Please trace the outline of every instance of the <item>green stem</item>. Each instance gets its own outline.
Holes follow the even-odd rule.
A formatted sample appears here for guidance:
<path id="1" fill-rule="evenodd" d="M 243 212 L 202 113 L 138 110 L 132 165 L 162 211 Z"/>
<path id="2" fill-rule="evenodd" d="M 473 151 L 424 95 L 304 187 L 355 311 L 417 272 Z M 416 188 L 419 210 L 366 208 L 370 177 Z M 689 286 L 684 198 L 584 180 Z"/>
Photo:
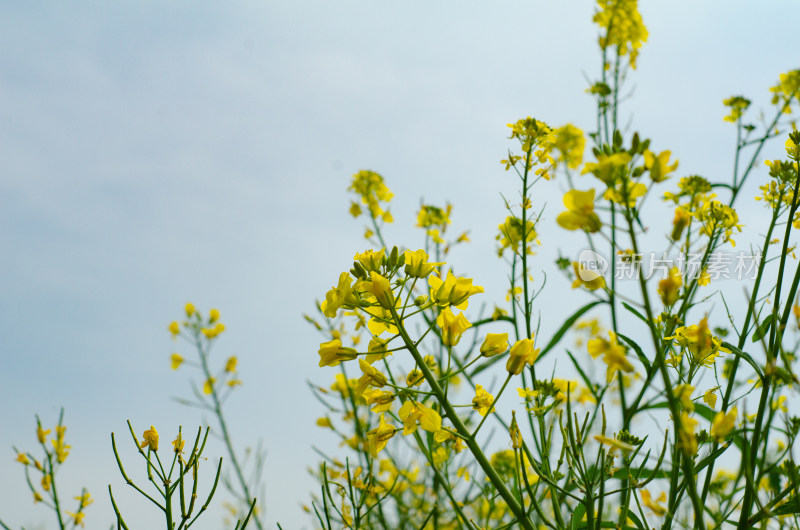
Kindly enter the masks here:
<path id="1" fill-rule="evenodd" d="M 507 487 L 497 472 L 486 457 L 478 443 L 471 437 L 468 430 L 450 403 L 444 399 L 444 393 L 435 376 L 431 372 L 418 351 L 416 345 L 407 332 L 394 307 L 390 305 L 389 309 L 395 321 L 398 331 L 428 383 L 431 387 L 444 411 L 458 433 L 464 437 L 466 444 L 480 466 L 515 516 L 522 527 L 527 530 L 534 530 L 534 527 L 514 495 Z"/>
<path id="2" fill-rule="evenodd" d="M 210 385 L 214 412 L 219 422 L 223 440 L 230 458 L 245 499 L 252 499 L 250 491 L 233 447 L 228 428 L 223 412 L 221 403 L 215 385 Z M 203 371 L 207 381 L 212 378 L 207 359 L 207 354 L 202 345 L 200 338 L 199 331 L 195 331 L 195 340 L 196 346 L 200 355 Z M 262 524 L 259 517 L 253 517 L 254 521 L 259 530 L 263 530 Z"/>

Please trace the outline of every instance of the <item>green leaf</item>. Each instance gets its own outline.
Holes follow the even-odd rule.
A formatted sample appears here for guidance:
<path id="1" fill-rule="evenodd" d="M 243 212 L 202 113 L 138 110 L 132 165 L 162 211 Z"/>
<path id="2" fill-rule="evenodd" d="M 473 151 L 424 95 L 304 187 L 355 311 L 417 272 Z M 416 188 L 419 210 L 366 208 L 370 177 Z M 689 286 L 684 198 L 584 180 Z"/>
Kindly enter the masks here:
<path id="1" fill-rule="evenodd" d="M 720 455 L 723 453 L 730 447 L 731 443 L 727 443 L 708 455 L 695 465 L 695 473 L 698 473 L 716 459 Z"/>
<path id="2" fill-rule="evenodd" d="M 572 530 L 577 530 L 583 520 L 585 513 L 585 506 L 582 504 L 578 504 L 573 512 L 571 517 L 569 529 Z"/>
<path id="3" fill-rule="evenodd" d="M 796 514 L 800 514 L 800 498 L 795 498 L 779 506 L 774 510 L 770 512 L 769 516 L 778 516 Z"/>
<path id="4" fill-rule="evenodd" d="M 666 471 L 662 470 L 655 470 L 648 468 L 643 468 L 641 471 L 646 474 L 648 480 L 655 478 L 657 479 L 670 478 L 670 473 Z M 614 479 L 618 479 L 622 480 L 631 478 L 630 470 L 626 469 L 619 469 L 609 476 Z"/>
<path id="5" fill-rule="evenodd" d="M 651 365 L 649 361 L 638 344 L 631 339 L 624 335 L 617 333 L 617 335 L 635 351 L 640 361 L 644 366 L 648 375 L 651 371 Z"/>
<path id="6" fill-rule="evenodd" d="M 622 305 L 641 320 L 647 325 L 650 326 L 650 323 L 645 316 L 644 316 L 637 310 L 630 305 L 622 301 Z"/>
<path id="7" fill-rule="evenodd" d="M 727 342 L 723 342 L 722 346 L 730 350 L 735 355 L 745 360 L 749 364 L 753 367 L 756 372 L 763 380 L 764 374 L 763 370 L 760 366 L 750 355 L 733 345 Z M 756 340 L 754 333 L 754 341 Z M 759 329 L 762 327 L 760 325 Z M 755 332 L 758 333 L 758 330 Z"/>
<path id="8" fill-rule="evenodd" d="M 714 417 L 716 416 L 717 412 L 706 405 L 695 401 L 695 412 L 697 413 L 709 422 L 713 422 Z"/>
<path id="9" fill-rule="evenodd" d="M 647 530 L 647 528 L 637 516 L 630 510 L 628 510 L 627 517 L 632 521 L 633 521 L 636 526 L 638 530 Z"/>
<path id="10" fill-rule="evenodd" d="M 538 359 L 541 360 L 548 352 L 554 348 L 564 335 L 582 315 L 597 305 L 606 302 L 604 301 L 595 301 L 585 305 L 579 309 L 566 320 L 559 329 L 552 337 L 545 347 L 541 351 Z"/>
<path id="11" fill-rule="evenodd" d="M 601 402 L 597 394 L 596 394 L 594 386 L 591 381 L 580 366 L 580 365 L 573 355 L 569 350 L 565 350 L 582 378 L 584 383 L 588 388 L 597 402 Z"/>
<path id="12" fill-rule="evenodd" d="M 771 326 L 772 322 L 774 318 L 774 314 L 770 314 L 758 327 L 753 333 L 752 342 L 756 342 L 758 341 L 767 334 Z"/>

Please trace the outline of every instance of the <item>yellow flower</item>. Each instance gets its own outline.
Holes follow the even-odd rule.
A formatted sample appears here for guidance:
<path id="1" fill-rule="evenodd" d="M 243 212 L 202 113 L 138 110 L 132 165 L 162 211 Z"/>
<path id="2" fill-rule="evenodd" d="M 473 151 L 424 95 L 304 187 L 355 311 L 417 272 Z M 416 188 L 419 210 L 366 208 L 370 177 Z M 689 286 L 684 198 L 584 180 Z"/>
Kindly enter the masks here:
<path id="1" fill-rule="evenodd" d="M 179 432 L 176 438 L 172 443 L 175 453 L 180 453 L 184 450 L 185 441 L 182 437 L 181 433 Z"/>
<path id="2" fill-rule="evenodd" d="M 217 323 L 213 328 L 203 328 L 201 331 L 206 338 L 210 340 L 216 338 L 220 334 L 225 331 L 225 326 L 221 323 Z"/>
<path id="3" fill-rule="evenodd" d="M 732 246 L 735 246 L 735 242 L 731 238 L 734 229 L 740 232 L 742 227 L 739 221 L 737 212 L 732 208 L 715 200 L 705 200 L 696 215 L 698 219 L 702 224 L 701 231 L 706 236 L 711 237 L 716 233 L 724 234 L 724 242 L 731 242 Z"/>
<path id="4" fill-rule="evenodd" d="M 319 366 L 337 366 L 343 361 L 348 361 L 357 358 L 357 353 L 355 349 L 343 347 L 340 339 L 334 339 L 334 340 L 321 344 L 318 352 L 320 356 Z"/>
<path id="5" fill-rule="evenodd" d="M 236 356 L 232 356 L 228 358 L 228 359 L 225 366 L 225 371 L 229 373 L 234 372 L 236 371 L 238 360 Z"/>
<path id="6" fill-rule="evenodd" d="M 679 297 L 679 291 L 682 284 L 682 277 L 678 267 L 672 267 L 667 277 L 659 281 L 658 293 L 665 306 L 671 306 L 675 304 Z"/>
<path id="7" fill-rule="evenodd" d="M 564 195 L 563 202 L 567 210 L 558 215 L 556 221 L 562 227 L 568 230 L 575 230 L 582 229 L 588 232 L 597 232 L 601 227 L 600 219 L 594 211 L 594 206 L 595 190 L 591 189 L 586 191 L 571 190 Z"/>
<path id="8" fill-rule="evenodd" d="M 724 121 L 735 123 L 742 115 L 745 110 L 750 106 L 751 102 L 749 99 L 741 96 L 734 96 L 723 100 L 723 104 L 731 109 L 730 114 L 724 117 Z"/>
<path id="9" fill-rule="evenodd" d="M 717 397 L 715 393 L 719 387 L 715 387 L 708 390 L 704 393 L 703 400 L 711 409 L 715 408 L 716 400 L 717 402 Z"/>
<path id="10" fill-rule="evenodd" d="M 502 333 L 498 334 L 488 333 L 480 349 L 481 354 L 485 357 L 491 357 L 505 352 L 509 348 L 508 339 L 508 333 Z"/>
<path id="11" fill-rule="evenodd" d="M 94 502 L 90 497 L 91 497 L 89 492 L 85 490 L 81 496 L 74 497 L 74 499 L 79 501 L 82 507 L 84 507 L 88 506 Z"/>
<path id="12" fill-rule="evenodd" d="M 41 484 L 44 491 L 50 491 L 51 486 L 52 482 L 52 478 L 51 474 L 48 473 L 44 475 L 43 476 L 41 480 Z"/>
<path id="13" fill-rule="evenodd" d="M 450 224 L 450 219 L 449 217 L 453 206 L 448 204 L 445 209 L 430 205 L 423 205 L 418 213 L 417 220 L 417 226 L 423 228 L 428 228 L 434 226 L 442 226 Z"/>
<path id="14" fill-rule="evenodd" d="M 627 172 L 627 166 L 631 160 L 631 156 L 627 153 L 623 152 L 610 155 L 598 154 L 596 163 L 588 162 L 585 164 L 581 174 L 591 173 L 608 186 L 611 186 Z"/>
<path id="15" fill-rule="evenodd" d="M 316 420 L 316 425 L 320 427 L 327 428 L 333 428 L 332 423 L 330 419 L 326 415 L 325 417 L 321 417 Z"/>
<path id="16" fill-rule="evenodd" d="M 26 466 L 30 464 L 30 462 L 26 455 L 23 453 L 18 453 L 17 456 L 16 461 L 21 463 Z"/>
<path id="17" fill-rule="evenodd" d="M 678 162 L 676 159 L 673 164 L 669 166 L 669 159 L 672 151 L 666 150 L 657 155 L 648 150 L 644 152 L 645 166 L 650 172 L 650 177 L 653 182 L 661 182 L 667 179 L 670 173 L 674 172 L 678 166 Z"/>
<path id="18" fill-rule="evenodd" d="M 796 161 L 800 160 L 800 141 L 797 134 L 792 134 L 789 139 L 786 140 L 785 145 L 787 156 L 792 160 Z"/>
<path id="19" fill-rule="evenodd" d="M 418 422 L 421 428 L 431 433 L 435 433 L 441 429 L 441 416 L 434 410 L 420 403 L 416 403 L 409 399 L 403 405 L 398 412 L 398 415 L 404 423 L 403 435 L 411 434 L 416 431 Z"/>
<path id="20" fill-rule="evenodd" d="M 600 288 L 606 288 L 605 280 L 602 275 L 595 271 L 584 268 L 577 262 L 573 262 L 573 268 L 575 275 L 575 280 L 573 281 L 572 288 L 574 289 L 582 286 L 589 290 L 593 291 Z"/>
<path id="21" fill-rule="evenodd" d="M 352 280 L 348 272 L 344 272 L 340 274 L 337 287 L 333 287 L 326 293 L 326 300 L 321 303 L 321 308 L 325 316 L 332 318 L 336 316 L 338 309 L 344 305 L 353 306 L 357 304 L 357 300 L 354 295 L 351 286 Z"/>
<path id="22" fill-rule="evenodd" d="M 637 0 L 598 0 L 599 9 L 592 20 L 607 31 L 599 37 L 599 44 L 602 49 L 616 45 L 619 56 L 628 56 L 631 67 L 635 69 L 639 50 L 648 37 L 648 32 L 638 11 Z"/>
<path id="23" fill-rule="evenodd" d="M 209 323 L 213 323 L 217 321 L 220 317 L 220 313 L 219 310 L 212 308 L 209 312 Z"/>
<path id="24" fill-rule="evenodd" d="M 445 264 L 443 263 L 428 263 L 428 254 L 422 249 L 415 251 L 406 250 L 404 254 L 405 258 L 405 266 L 404 270 L 407 276 L 415 278 L 425 278 L 433 272 L 437 266 Z"/>
<path id="25" fill-rule="evenodd" d="M 43 501 L 43 498 L 38 492 L 34 491 L 33 493 L 34 499 L 34 503 L 40 502 Z"/>
<path id="26" fill-rule="evenodd" d="M 632 451 L 635 447 L 631 445 L 616 438 L 612 438 L 602 435 L 595 435 L 594 439 L 605 445 L 611 446 L 610 453 L 620 450 L 626 452 Z"/>
<path id="27" fill-rule="evenodd" d="M 737 407 L 733 407 L 730 411 L 726 413 L 721 411 L 716 414 L 712 422 L 710 433 L 713 438 L 718 442 L 722 442 L 734 429 L 736 424 L 737 411 Z"/>
<path id="28" fill-rule="evenodd" d="M 351 185 L 348 189 L 360 196 L 363 204 L 367 205 L 371 216 L 374 218 L 382 218 L 385 222 L 390 222 L 390 216 L 387 220 L 387 213 L 382 209 L 381 202 L 388 202 L 392 199 L 393 195 L 389 189 L 385 186 L 383 177 L 375 172 L 367 170 L 362 170 L 354 175 Z"/>
<path id="29" fill-rule="evenodd" d="M 673 221 L 673 230 L 670 237 L 674 242 L 680 239 L 684 229 L 688 226 L 691 220 L 691 212 L 679 206 L 675 211 L 675 215 Z"/>
<path id="30" fill-rule="evenodd" d="M 142 449 L 146 447 L 154 451 L 158 451 L 159 436 L 154 426 L 151 425 L 151 427 L 149 430 L 145 430 L 143 434 L 143 442 L 141 442 L 140 446 Z"/>
<path id="31" fill-rule="evenodd" d="M 40 444 L 41 444 L 45 443 L 46 437 L 51 431 L 52 430 L 43 430 L 39 424 L 37 427 L 37 438 Z"/>
<path id="32" fill-rule="evenodd" d="M 652 500 L 651 493 L 647 490 L 643 489 L 641 492 L 641 497 L 644 505 L 651 510 L 654 514 L 658 516 L 662 516 L 667 513 L 667 509 L 659 503 L 663 503 L 667 501 L 666 493 L 662 491 L 660 495 L 657 500 Z"/>
<path id="33" fill-rule="evenodd" d="M 370 454 L 374 457 L 385 447 L 389 439 L 390 439 L 394 436 L 398 429 L 393 425 L 386 422 L 383 413 L 381 413 L 378 427 L 375 428 L 367 432 L 368 445 Z"/>
<path id="34" fill-rule="evenodd" d="M 610 341 L 598 336 L 589 340 L 587 343 L 587 350 L 592 358 L 596 358 L 600 355 L 605 353 L 612 349 L 619 349 L 624 354 L 625 351 L 624 346 L 618 344 L 616 335 L 613 331 L 609 331 Z M 597 330 L 599 332 L 599 326 Z"/>
<path id="35" fill-rule="evenodd" d="M 534 341 L 530 338 L 525 338 L 516 342 L 511 348 L 506 366 L 507 371 L 514 375 L 519 375 L 522 371 L 526 364 L 532 366 L 538 357 L 540 349 L 534 349 Z"/>
<path id="36" fill-rule="evenodd" d="M 204 382 L 203 389 L 203 393 L 209 395 L 213 393 L 214 386 L 215 382 L 215 378 L 214 377 L 210 377 Z"/>
<path id="37" fill-rule="evenodd" d="M 362 394 L 365 389 L 369 386 L 380 388 L 387 384 L 387 379 L 385 375 L 376 368 L 372 366 L 363 359 L 359 359 L 359 365 L 363 373 L 362 377 L 358 380 L 357 393 Z"/>
<path id="38" fill-rule="evenodd" d="M 171 362 L 171 367 L 173 370 L 177 370 L 182 363 L 183 363 L 184 359 L 182 356 L 177 353 L 173 353 L 170 358 Z"/>
<path id="39" fill-rule="evenodd" d="M 378 360 L 381 360 L 392 353 L 387 351 L 387 341 L 376 336 L 373 336 L 368 345 L 368 353 L 366 356 L 366 361 L 371 364 Z"/>
<path id="40" fill-rule="evenodd" d="M 701 320 L 699 324 L 686 327 L 680 327 L 676 329 L 674 335 L 669 337 L 665 337 L 665 341 L 671 339 L 676 341 L 680 347 L 687 349 L 690 354 L 690 362 L 707 367 L 713 366 L 716 357 L 720 352 L 731 353 L 728 349 L 723 347 L 720 339 L 712 335 L 708 327 L 707 317 Z"/>
<path id="41" fill-rule="evenodd" d="M 180 332 L 180 330 L 178 322 L 174 321 L 173 320 L 168 327 L 168 329 L 173 336 L 177 336 Z"/>
<path id="42" fill-rule="evenodd" d="M 54 447 L 57 461 L 60 463 L 63 463 L 67 457 L 71 448 L 71 446 L 64 443 L 63 436 L 62 436 L 50 441 Z"/>
<path id="43" fill-rule="evenodd" d="M 463 310 L 467 308 L 469 296 L 484 292 L 484 288 L 472 284 L 473 280 L 465 277 L 456 278 L 452 273 L 453 272 L 449 270 L 444 281 L 439 276 L 435 275 L 430 276 L 429 281 L 431 292 L 431 300 L 438 305 L 442 307 L 446 307 L 452 305 L 459 309 Z"/>
<path id="44" fill-rule="evenodd" d="M 779 83 L 775 86 L 770 88 L 770 90 L 773 94 L 772 103 L 777 104 L 788 101 L 797 96 L 800 91 L 800 69 L 784 73 L 779 75 Z M 792 109 L 786 108 L 783 112 L 790 113 Z"/>
<path id="45" fill-rule="evenodd" d="M 780 410 L 784 412 L 788 412 L 788 408 L 786 407 L 785 402 L 788 398 L 784 395 L 780 395 L 774 400 L 772 404 L 772 410 Z"/>
<path id="46" fill-rule="evenodd" d="M 422 371 L 414 367 L 407 375 L 406 380 L 406 385 L 409 387 L 419 386 L 424 380 L 424 375 Z"/>
<path id="47" fill-rule="evenodd" d="M 456 317 L 448 306 L 447 308 L 441 311 L 436 321 L 437 325 L 441 328 L 441 333 L 442 343 L 447 346 L 456 346 L 460 340 L 461 336 L 465 330 L 471 327 L 471 323 L 464 317 L 463 313 L 459 313 Z"/>
<path id="48" fill-rule="evenodd" d="M 378 251 L 370 249 L 365 251 L 362 253 L 357 253 L 354 257 L 354 261 L 358 262 L 363 267 L 365 271 L 369 272 L 373 271 L 378 272 L 384 262 L 385 254 L 385 249 L 382 248 Z"/>
<path id="49" fill-rule="evenodd" d="M 84 515 L 84 514 L 81 510 L 81 512 L 74 513 L 67 511 L 66 513 L 73 518 L 73 524 L 76 525 L 80 524 L 83 528 L 85 525 L 83 521 Z"/>
<path id="50" fill-rule="evenodd" d="M 500 234 L 496 237 L 500 242 L 500 248 L 498 254 L 502 256 L 503 251 L 509 247 L 515 254 L 520 254 L 520 245 L 523 239 L 528 243 L 526 249 L 527 253 L 531 254 L 531 243 L 536 241 L 537 235 L 534 222 L 529 220 L 525 221 L 525 229 L 523 230 L 522 220 L 514 216 L 508 216 L 503 224 L 499 225 Z"/>
<path id="51" fill-rule="evenodd" d="M 674 396 L 680 403 L 683 408 L 688 411 L 694 411 L 694 403 L 691 397 L 695 387 L 687 384 L 676 385 L 672 391 Z"/>
<path id="52" fill-rule="evenodd" d="M 365 286 L 376 298 L 378 302 L 383 308 L 387 309 L 395 305 L 395 303 L 391 286 L 389 279 L 374 271 L 370 271 L 370 282 L 366 282 Z"/>
<path id="53" fill-rule="evenodd" d="M 589 340 L 587 344 L 588 353 L 594 358 L 603 353 L 603 360 L 607 365 L 607 381 L 611 382 L 616 372 L 621 371 L 629 373 L 634 371 L 634 367 L 627 359 L 625 346 L 618 344 L 616 333 L 609 331 L 610 341 L 599 337 Z"/>
<path id="54" fill-rule="evenodd" d="M 609 187 L 604 194 L 604 198 L 611 201 L 622 205 L 626 205 L 632 208 L 636 206 L 636 199 L 646 194 L 647 188 L 643 183 L 629 181 L 627 182 L 621 183 L 619 187 Z"/>
<path id="55" fill-rule="evenodd" d="M 473 409 L 478 411 L 481 416 L 486 416 L 487 413 L 493 410 L 494 397 L 484 389 L 483 385 L 476 385 L 476 394 L 472 401 L 472 405 Z"/>
<path id="56" fill-rule="evenodd" d="M 687 411 L 683 411 L 681 414 L 681 429 L 678 433 L 678 447 L 684 451 L 688 456 L 694 456 L 697 452 L 698 445 L 695 433 L 698 423 L 698 421 L 690 417 Z"/>
<path id="57" fill-rule="evenodd" d="M 195 312 L 195 306 L 191 303 L 187 303 L 185 306 L 185 310 L 187 317 L 191 317 Z"/>
<path id="58" fill-rule="evenodd" d="M 566 162 L 568 168 L 573 169 L 577 168 L 582 162 L 585 145 L 585 139 L 582 130 L 571 124 L 567 124 L 554 130 L 555 139 L 552 146 L 560 152 L 558 160 Z"/>
<path id="59" fill-rule="evenodd" d="M 368 388 L 363 391 L 362 396 L 368 405 L 374 405 L 371 409 L 372 412 L 377 413 L 385 412 L 389 410 L 396 396 L 390 391 L 389 391 Z"/>

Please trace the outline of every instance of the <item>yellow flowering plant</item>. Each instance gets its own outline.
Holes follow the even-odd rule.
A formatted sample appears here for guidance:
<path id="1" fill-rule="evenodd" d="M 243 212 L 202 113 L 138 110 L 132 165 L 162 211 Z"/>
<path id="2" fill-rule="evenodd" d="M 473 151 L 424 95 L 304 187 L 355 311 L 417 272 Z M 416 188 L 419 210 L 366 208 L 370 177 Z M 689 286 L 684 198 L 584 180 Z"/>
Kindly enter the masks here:
<path id="1" fill-rule="evenodd" d="M 448 260 L 451 247 L 468 239 L 446 240 L 444 231 L 457 221 L 457 208 L 422 205 L 415 224 L 426 231 L 420 244 L 389 246 L 388 206 L 393 197 L 383 177 L 372 170 L 353 175 L 351 214 L 368 218 L 366 237 L 372 248 L 354 255 L 353 266 L 341 273 L 317 307 L 319 315 L 304 317 L 324 336 L 318 350 L 320 368 L 335 371 L 333 385 L 309 385 L 327 411 L 316 422 L 340 441 L 344 456 L 320 451 L 323 460 L 312 472 L 321 485 L 308 508 L 321 528 L 653 528 L 783 528 L 798 522 L 797 490 L 800 478 L 791 448 L 800 423 L 787 406 L 786 391 L 798 382 L 794 367 L 798 342 L 787 341 L 791 314 L 800 322 L 800 270 L 791 265 L 793 229 L 800 228 L 800 132 L 785 133 L 800 96 L 800 70 L 782 74 L 773 92 L 774 116 L 759 128 L 746 121 L 751 101 L 742 95 L 724 99 L 725 119 L 736 127 L 734 173 L 730 182 L 679 173 L 678 160 L 669 149 L 654 150 L 652 140 L 620 127 L 622 95 L 649 35 L 635 0 L 599 1 L 594 20 L 600 29 L 600 75 L 587 90 L 596 102 L 595 130 L 586 135 L 572 123 L 557 128 L 531 116 L 509 123 L 511 146 L 501 163 L 519 181 L 519 201 L 504 200 L 507 213 L 495 236 L 508 285 L 507 307 L 484 308 L 482 283 Z M 544 328 L 537 299 L 546 287 L 534 281 L 543 268 L 536 251 L 551 215 L 556 226 L 585 238 L 586 246 L 576 260 L 563 255 L 556 262 L 568 285 L 589 297 L 558 327 Z M 734 206 L 747 181 L 765 179 L 759 199 L 770 211 L 745 302 L 737 307 L 718 281 L 722 265 L 746 227 Z M 761 177 L 757 162 L 768 140 L 783 135 L 787 159 L 769 161 Z M 662 248 L 656 247 L 647 213 L 663 206 L 668 207 Z M 550 213 L 532 187 L 561 187 L 564 208 Z M 735 476 L 721 475 L 716 462 L 733 458 L 742 464 Z M 573 332 L 579 337 L 576 350 L 562 340 Z"/>
<path id="2" fill-rule="evenodd" d="M 796 415 L 797 362 L 800 345 L 800 269 L 796 254 L 800 215 L 800 131 L 795 127 L 800 98 L 800 69 L 781 73 L 767 95 L 772 107 L 753 117 L 758 98 L 738 94 L 721 99 L 720 116 L 733 140 L 731 179 L 686 173 L 675 152 L 629 127 L 623 107 L 650 35 L 635 0 L 597 0 L 594 17 L 600 61 L 585 90 L 596 107 L 587 130 L 526 115 L 508 123 L 508 148 L 497 155 L 504 173 L 518 186 L 512 198 L 502 197 L 503 213 L 492 223 L 494 279 L 452 250 L 471 241 L 455 205 L 423 202 L 404 223 L 420 230 L 416 239 L 402 242 L 395 234 L 391 183 L 375 170 L 356 171 L 349 183 L 349 215 L 363 221 L 365 246 L 331 270 L 314 314 L 303 316 L 321 336 L 315 355 L 307 356 L 328 382 L 308 384 L 323 409 L 315 423 L 337 447 L 315 448 L 321 460 L 309 469 L 318 486 L 305 507 L 315 528 L 524 529 L 800 529 L 800 467 L 796 458 L 800 416 Z M 110 440 L 121 480 L 162 516 L 167 530 L 192 528 L 209 506 L 221 482 L 231 495 L 225 527 L 267 526 L 255 493 L 264 491 L 264 450 L 240 451 L 227 421 L 226 402 L 242 383 L 237 355 L 213 356 L 227 332 L 219 310 L 200 311 L 190 302 L 166 331 L 189 346 L 168 356 L 171 370 L 192 371 L 191 396 L 175 401 L 211 413 L 227 456 L 213 463 L 213 481 L 201 478 L 209 426 L 185 440 L 181 427 L 170 444 L 154 425 L 129 431 L 141 473 L 129 475 L 113 432 Z M 68 507 L 56 475 L 70 455 L 62 412 L 57 424 L 46 430 L 37 416 L 38 451 L 13 451 L 35 503 L 51 509 L 60 530 L 84 527 L 92 499 L 85 487 Z M 125 520 L 134 508 L 107 486 L 116 529 L 129 529 Z M 738 269 L 736 290 L 725 281 L 734 251 L 750 260 L 749 276 Z M 774 160 L 761 161 L 773 139 L 783 146 Z M 554 268 L 544 256 L 560 244 Z M 741 204 L 758 187 L 754 203 Z"/>
<path id="3" fill-rule="evenodd" d="M 83 487 L 79 496 L 74 497 L 74 502 L 68 503 L 77 505 L 74 512 L 66 509 L 67 502 L 63 497 L 59 497 L 59 491 L 56 478 L 57 473 L 68 457 L 71 447 L 65 440 L 66 427 L 63 422 L 64 412 L 62 407 L 59 417 L 58 422 L 53 429 L 44 429 L 37 414 L 36 419 L 36 436 L 40 450 L 37 454 L 42 455 L 37 458 L 33 452 L 19 451 L 15 446 L 16 459 L 24 468 L 26 484 L 32 495 L 34 503 L 43 505 L 53 510 L 58 528 L 62 530 L 85 526 L 86 509 L 93 501 L 87 489 Z M 0 526 L 7 530 L 11 529 L 0 520 Z"/>
<path id="4" fill-rule="evenodd" d="M 201 409 L 211 413 L 216 421 L 229 458 L 230 465 L 223 470 L 222 483 L 235 501 L 224 504 L 234 519 L 245 519 L 251 508 L 251 500 L 256 492 L 260 492 L 263 499 L 264 486 L 262 477 L 265 453 L 260 444 L 255 451 L 247 448 L 243 455 L 236 450 L 233 437 L 227 422 L 224 406 L 229 397 L 243 383 L 239 376 L 239 364 L 237 355 L 229 355 L 221 366 L 215 370 L 212 366 L 211 352 L 226 328 L 220 320 L 220 311 L 215 308 L 210 309 L 206 316 L 191 303 L 187 303 L 184 308 L 185 319 L 179 322 L 174 320 L 167 328 L 174 339 L 181 339 L 194 350 L 194 358 L 187 358 L 176 352 L 170 356 L 171 369 L 176 370 L 183 366 L 196 370 L 200 373 L 200 382 L 191 380 L 192 399 L 174 398 L 178 402 L 190 407 Z M 257 528 L 263 528 L 263 511 L 255 505 L 252 521 Z"/>
<path id="5" fill-rule="evenodd" d="M 214 480 L 208 493 L 201 505 L 198 490 L 200 464 L 208 459 L 203 454 L 210 430 L 198 428 L 191 450 L 185 451 L 186 445 L 180 427 L 171 448 L 160 445 L 159 432 L 152 426 L 143 432 L 140 442 L 129 420 L 127 425 L 134 444 L 139 454 L 144 460 L 145 471 L 150 491 L 154 490 L 158 493 L 150 493 L 143 487 L 136 483 L 126 471 L 118 450 L 114 433 L 111 434 L 112 447 L 119 470 L 126 483 L 163 513 L 167 530 L 189 529 L 194 525 L 202 513 L 206 511 L 214 495 L 219 482 L 222 468 L 222 457 L 218 461 Z M 129 529 L 109 483 L 108 489 L 110 499 L 116 518 L 117 529 Z M 234 530 L 245 529 L 253 514 L 256 502 L 255 497 L 249 504 L 249 508 L 242 519 L 237 521 Z M 162 460 L 164 453 L 172 457 Z"/>

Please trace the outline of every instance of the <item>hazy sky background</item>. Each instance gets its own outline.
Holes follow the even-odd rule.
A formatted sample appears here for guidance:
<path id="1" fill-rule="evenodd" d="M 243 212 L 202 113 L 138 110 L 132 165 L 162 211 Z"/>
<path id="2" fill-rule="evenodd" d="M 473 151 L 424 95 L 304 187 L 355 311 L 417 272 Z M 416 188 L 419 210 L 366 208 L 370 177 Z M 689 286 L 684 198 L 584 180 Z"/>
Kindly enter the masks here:
<path id="1" fill-rule="evenodd" d="M 171 341 L 165 326 L 182 315 L 184 302 L 220 309 L 228 331 L 218 340 L 217 362 L 237 353 L 244 383 L 228 403 L 231 427 L 240 448 L 262 439 L 268 451 L 266 508 L 270 528 L 278 519 L 287 530 L 310 525 L 300 508 L 314 486 L 305 469 L 318 461 L 311 444 L 335 450 L 334 438 L 313 424 L 322 409 L 309 393 L 305 380 L 328 385 L 336 370 L 317 368 L 319 336 L 301 319 L 365 247 L 362 224 L 347 215 L 349 177 L 362 167 L 380 171 L 396 196 L 389 242 L 418 249 L 423 234 L 412 226 L 421 198 L 432 204 L 454 203 L 452 232 L 470 229 L 473 242 L 452 253 L 453 266 L 486 287 L 485 302 L 503 301 L 505 272 L 494 255 L 496 226 L 506 217 L 500 193 L 514 198 L 515 181 L 499 164 L 509 146 L 506 124 L 529 114 L 555 125 L 571 122 L 588 131 L 593 127 L 593 101 L 583 91 L 599 73 L 592 2 L 342 2 L 2 2 L 0 13 L 0 248 L 0 518 L 14 528 L 54 528 L 44 507 L 34 506 L 11 448 L 34 449 L 36 412 L 51 426 L 63 405 L 72 451 L 58 478 L 63 497 L 72 498 L 84 484 L 96 499 L 86 515 L 87 529 L 107 529 L 114 519 L 106 489 L 110 482 L 132 529 L 155 524 L 145 500 L 124 485 L 110 452 L 110 431 L 124 435 L 129 418 L 139 434 L 153 423 L 168 444 L 179 424 L 190 430 L 203 421 L 202 415 L 169 399 L 189 393 L 188 370 L 170 371 L 169 354 L 192 351 Z M 646 2 L 640 7 L 650 34 L 632 78 L 634 97 L 622 110 L 634 129 L 652 138 L 654 150 L 670 149 L 680 161 L 679 175 L 701 174 L 715 180 L 729 177 L 735 129 L 723 121 L 722 98 L 741 93 L 754 100 L 753 114 L 769 108 L 767 91 L 780 73 L 800 66 L 796 29 L 800 6 L 787 2 Z M 559 180 L 537 187 L 535 205 L 548 204 L 540 235 L 544 246 L 536 266 L 551 270 L 557 248 L 570 255 L 580 242 L 553 228 L 566 182 Z M 582 295 L 564 296 L 567 281 L 553 273 L 542 299 L 544 332 L 555 329 Z M 213 508 L 199 527 L 220 528 L 220 512 Z M 133 463 L 135 453 L 123 437 L 123 457 Z M 764 152 L 769 158 L 782 155 L 780 142 Z M 206 451 L 210 457 L 224 454 L 216 442 Z M 214 506 L 225 500 L 220 489 Z"/>

